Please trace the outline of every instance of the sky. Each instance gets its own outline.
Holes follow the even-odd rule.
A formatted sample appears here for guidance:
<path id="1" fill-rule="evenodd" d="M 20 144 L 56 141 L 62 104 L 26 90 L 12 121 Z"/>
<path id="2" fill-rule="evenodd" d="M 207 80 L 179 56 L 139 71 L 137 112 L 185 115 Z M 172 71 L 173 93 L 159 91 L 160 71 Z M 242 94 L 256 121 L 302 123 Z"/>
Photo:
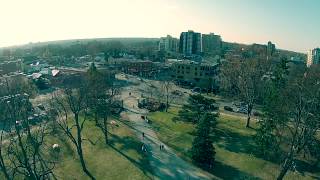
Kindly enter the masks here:
<path id="1" fill-rule="evenodd" d="M 265 44 L 269 41 L 275 43 L 278 48 L 304 52 L 311 48 L 320 47 L 320 0 L 0 0 L 0 47 L 23 44 L 31 42 L 38 42 L 69 39 L 123 37 L 160 37 L 168 34 L 178 37 L 182 31 L 192 30 L 203 33 L 208 33 L 212 32 L 220 35 L 224 41 L 250 44 L 255 43 Z"/>

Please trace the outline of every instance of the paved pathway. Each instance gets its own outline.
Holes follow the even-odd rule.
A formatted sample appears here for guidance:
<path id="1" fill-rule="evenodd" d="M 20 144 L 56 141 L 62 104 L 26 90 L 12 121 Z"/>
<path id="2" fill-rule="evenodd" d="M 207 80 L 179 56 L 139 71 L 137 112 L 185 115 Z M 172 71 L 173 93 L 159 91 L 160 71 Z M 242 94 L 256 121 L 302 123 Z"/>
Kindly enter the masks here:
<path id="1" fill-rule="evenodd" d="M 134 122 L 133 125 L 136 130 L 137 136 L 140 137 L 141 141 L 146 144 L 148 149 L 148 153 L 150 153 L 150 163 L 152 167 L 155 174 L 155 179 L 170 180 L 192 180 L 205 179 L 203 180 L 212 179 L 216 179 L 211 174 L 207 173 L 196 167 L 190 163 L 185 161 L 179 157 L 168 147 L 158 139 L 155 133 L 150 126 L 140 117 L 148 111 L 141 109 L 137 108 L 137 98 L 139 95 L 135 93 L 132 93 L 132 97 L 128 95 L 128 91 L 124 91 L 122 95 L 122 99 L 124 100 L 124 106 L 127 110 L 123 115 L 127 117 L 130 121 Z M 160 150 L 160 144 L 163 144 L 165 146 L 164 150 Z M 145 134 L 145 138 L 142 137 L 142 132 L 146 133 Z"/>

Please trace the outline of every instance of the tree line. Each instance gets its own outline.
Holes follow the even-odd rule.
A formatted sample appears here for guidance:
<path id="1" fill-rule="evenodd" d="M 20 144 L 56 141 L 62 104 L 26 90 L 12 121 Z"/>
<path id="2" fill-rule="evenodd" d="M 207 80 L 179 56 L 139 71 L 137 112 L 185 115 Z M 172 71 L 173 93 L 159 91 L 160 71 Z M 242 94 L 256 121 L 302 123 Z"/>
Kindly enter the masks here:
<path id="1" fill-rule="evenodd" d="M 237 100 L 243 101 L 246 105 L 247 109 L 247 120 L 246 127 L 249 128 L 253 108 L 258 105 L 262 107 L 262 115 L 259 119 L 255 141 L 257 145 L 257 152 L 267 159 L 277 161 L 282 165 L 277 179 L 283 179 L 287 172 L 296 168 L 298 160 L 305 160 L 311 163 L 314 161 L 315 168 L 319 163 L 320 147 L 319 143 L 320 117 L 320 67 L 315 65 L 308 68 L 300 66 L 289 65 L 287 58 L 283 57 L 277 61 L 273 61 L 261 59 L 255 59 L 237 60 L 226 63 L 222 65 L 220 78 L 221 84 L 221 91 L 224 96 Z"/>

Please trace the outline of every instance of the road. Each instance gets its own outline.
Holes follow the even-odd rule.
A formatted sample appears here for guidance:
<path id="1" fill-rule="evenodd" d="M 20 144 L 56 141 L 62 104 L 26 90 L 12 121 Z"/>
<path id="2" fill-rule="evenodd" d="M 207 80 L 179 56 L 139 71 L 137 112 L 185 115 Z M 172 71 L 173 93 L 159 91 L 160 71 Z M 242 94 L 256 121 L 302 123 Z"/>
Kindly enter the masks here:
<path id="1" fill-rule="evenodd" d="M 122 113 L 123 118 L 126 118 L 132 122 L 137 136 L 140 137 L 141 142 L 142 142 L 147 146 L 148 152 L 150 156 L 150 164 L 154 172 L 154 179 L 173 180 L 197 180 L 201 179 L 205 180 L 210 179 L 218 179 L 210 174 L 198 168 L 192 164 L 185 161 L 175 154 L 173 150 L 169 147 L 159 140 L 156 134 L 149 124 L 144 121 L 140 116 L 149 113 L 143 109 L 139 109 L 137 106 L 138 100 L 141 96 L 140 92 L 136 89 L 140 86 L 132 86 L 124 88 L 121 95 L 121 99 L 123 99 L 124 103 L 124 107 L 126 111 Z M 160 150 L 160 144 L 165 146 L 164 150 Z M 142 137 L 142 132 L 146 133 L 145 134 L 145 138 Z M 132 92 L 130 97 L 129 92 Z"/>
<path id="2" fill-rule="evenodd" d="M 118 74 L 117 77 L 118 79 L 129 82 L 136 85 L 133 89 L 130 90 L 133 92 L 138 92 L 146 96 L 150 97 L 150 87 L 153 87 L 161 91 L 162 90 L 161 83 L 158 81 L 154 80 L 150 80 L 141 78 L 137 78 L 136 76 L 122 74 L 122 75 Z M 207 94 L 203 94 L 204 96 L 209 98 L 213 98 L 216 100 L 216 104 L 219 108 L 219 110 L 221 113 L 236 117 L 243 119 L 247 119 L 247 114 L 244 113 L 232 112 L 224 110 L 224 106 L 228 106 L 233 108 L 235 112 L 235 110 L 238 108 L 233 105 L 231 100 L 228 100 L 222 99 L 218 97 L 208 96 Z M 169 101 L 170 101 L 170 104 L 181 106 L 181 105 L 186 104 L 190 94 L 193 94 L 190 89 L 187 89 L 174 85 L 170 88 L 169 92 L 170 91 L 176 91 L 176 90 L 181 92 L 181 96 L 171 97 Z M 255 120 L 258 118 L 254 116 L 250 117 L 254 120 Z M 152 95 L 157 96 L 154 91 Z M 257 111 L 255 108 L 253 111 Z"/>

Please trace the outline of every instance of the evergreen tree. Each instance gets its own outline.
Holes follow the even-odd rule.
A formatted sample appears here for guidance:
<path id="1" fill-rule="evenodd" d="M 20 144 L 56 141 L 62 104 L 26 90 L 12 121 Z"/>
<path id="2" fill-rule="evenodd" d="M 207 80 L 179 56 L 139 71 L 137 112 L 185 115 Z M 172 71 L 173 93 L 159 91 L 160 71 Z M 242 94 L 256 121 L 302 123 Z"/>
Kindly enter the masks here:
<path id="1" fill-rule="evenodd" d="M 179 111 L 179 118 L 180 120 L 194 123 L 197 123 L 201 117 L 204 111 L 205 112 L 210 112 L 215 111 L 219 108 L 218 107 L 214 106 L 215 101 L 216 100 L 207 98 L 201 95 L 190 95 L 188 100 L 188 104 L 184 105 L 181 111 Z"/>
<path id="2" fill-rule="evenodd" d="M 197 126 L 196 136 L 192 144 L 191 155 L 192 153 L 192 159 L 194 163 L 203 168 L 207 169 L 211 169 L 213 167 L 215 152 L 216 154 L 213 144 L 213 142 L 210 135 L 213 128 L 215 127 L 216 123 L 216 115 L 211 114 L 209 113 L 205 113 L 200 120 Z"/>

